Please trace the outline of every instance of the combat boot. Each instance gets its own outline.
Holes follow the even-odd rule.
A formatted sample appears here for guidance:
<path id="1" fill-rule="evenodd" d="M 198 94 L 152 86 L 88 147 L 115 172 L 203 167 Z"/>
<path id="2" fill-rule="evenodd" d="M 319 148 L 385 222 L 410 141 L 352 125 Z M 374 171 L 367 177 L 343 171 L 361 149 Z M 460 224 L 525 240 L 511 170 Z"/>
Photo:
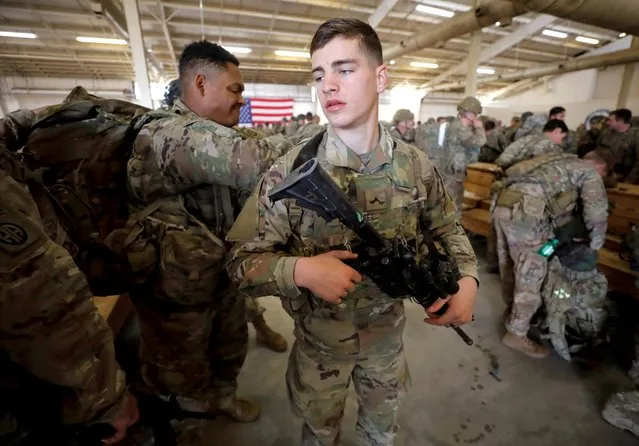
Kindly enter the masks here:
<path id="1" fill-rule="evenodd" d="M 256 331 L 256 339 L 257 345 L 261 346 L 276 352 L 285 352 L 288 347 L 287 342 L 282 335 L 274 331 L 267 325 L 263 315 L 259 315 L 252 322 Z"/>
<path id="2" fill-rule="evenodd" d="M 606 404 L 602 412 L 602 417 L 609 423 L 619 428 L 632 432 L 635 436 L 639 436 L 639 392 L 635 391 L 629 392 L 617 393 L 610 398 Z"/>
<path id="3" fill-rule="evenodd" d="M 537 359 L 541 359 L 547 357 L 549 354 L 549 350 L 545 347 L 533 341 L 526 336 L 522 337 L 509 332 L 506 333 L 501 342 L 506 346 L 512 349 L 520 352 L 530 357 Z"/>
<path id="4" fill-rule="evenodd" d="M 259 403 L 244 399 L 235 396 L 228 401 L 220 404 L 219 411 L 236 422 L 244 423 L 253 422 L 259 418 L 261 410 Z"/>

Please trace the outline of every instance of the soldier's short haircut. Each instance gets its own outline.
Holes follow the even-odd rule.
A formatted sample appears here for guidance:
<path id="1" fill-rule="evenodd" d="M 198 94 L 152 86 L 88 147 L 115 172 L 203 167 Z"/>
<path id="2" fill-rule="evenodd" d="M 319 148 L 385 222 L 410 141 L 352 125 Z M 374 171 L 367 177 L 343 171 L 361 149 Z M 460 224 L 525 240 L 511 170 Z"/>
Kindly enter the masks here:
<path id="1" fill-rule="evenodd" d="M 195 41 L 185 46 L 179 60 L 179 77 L 183 78 L 186 73 L 194 69 L 198 69 L 204 67 L 214 67 L 220 70 L 225 70 L 227 62 L 239 66 L 240 64 L 239 59 L 222 47 L 216 44 L 206 40 L 201 41 Z"/>
<path id="2" fill-rule="evenodd" d="M 521 119 L 522 124 L 530 117 L 534 115 L 534 113 L 528 111 L 523 113 L 522 112 Z"/>
<path id="3" fill-rule="evenodd" d="M 610 115 L 611 119 L 613 116 L 618 120 L 620 120 L 626 124 L 629 124 L 632 118 L 632 112 L 628 109 L 619 109 L 611 112 Z"/>
<path id="4" fill-rule="evenodd" d="M 514 122 L 521 123 L 521 118 L 519 116 L 515 116 L 511 118 L 511 122 Z"/>
<path id="5" fill-rule="evenodd" d="M 560 106 L 556 106 L 556 107 L 551 108 L 548 116 L 551 117 L 551 116 L 566 112 L 566 110 L 565 108 Z"/>
<path id="6" fill-rule="evenodd" d="M 496 123 L 492 120 L 488 120 L 484 122 L 484 127 L 485 131 L 489 131 L 495 129 L 496 127 Z"/>
<path id="7" fill-rule="evenodd" d="M 361 48 L 366 53 L 380 66 L 383 62 L 382 47 L 378 36 L 374 29 L 367 23 L 357 19 L 349 18 L 334 18 L 322 23 L 313 36 L 310 47 L 311 56 L 316 51 L 322 48 L 335 38 L 340 37 L 348 39 L 358 39 Z"/>
<path id="8" fill-rule="evenodd" d="M 551 119 L 544 125 L 543 130 L 544 133 L 549 132 L 551 132 L 557 129 L 557 128 L 561 129 L 562 133 L 568 133 L 569 130 L 568 130 L 567 126 L 564 121 L 556 119 Z"/>
<path id="9" fill-rule="evenodd" d="M 596 166 L 605 166 L 608 172 L 612 170 L 614 166 L 614 158 L 607 148 L 598 148 L 591 151 L 584 155 L 583 159 L 592 162 Z"/>

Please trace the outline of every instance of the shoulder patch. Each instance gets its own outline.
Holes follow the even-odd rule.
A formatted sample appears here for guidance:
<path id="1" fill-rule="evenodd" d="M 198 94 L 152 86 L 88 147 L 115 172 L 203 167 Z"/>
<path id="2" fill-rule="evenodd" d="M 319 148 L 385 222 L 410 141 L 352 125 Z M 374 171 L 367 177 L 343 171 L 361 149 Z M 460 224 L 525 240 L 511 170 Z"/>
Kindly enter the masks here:
<path id="1" fill-rule="evenodd" d="M 42 233 L 41 229 L 27 218 L 20 216 L 16 216 L 9 214 L 0 214 L 0 249 L 10 253 L 17 253 L 22 251 L 30 246 L 41 237 Z"/>

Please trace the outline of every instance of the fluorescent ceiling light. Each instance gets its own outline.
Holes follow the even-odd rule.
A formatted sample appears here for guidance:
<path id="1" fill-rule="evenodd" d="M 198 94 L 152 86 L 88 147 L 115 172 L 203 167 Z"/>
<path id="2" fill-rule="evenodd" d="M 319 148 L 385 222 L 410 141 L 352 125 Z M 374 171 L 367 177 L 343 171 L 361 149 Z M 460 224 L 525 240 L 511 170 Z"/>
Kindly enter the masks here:
<path id="1" fill-rule="evenodd" d="M 627 33 L 623 32 L 619 34 L 619 38 L 623 38 L 627 36 Z"/>
<path id="2" fill-rule="evenodd" d="M 590 44 L 595 45 L 599 44 L 599 40 L 593 38 L 581 36 L 577 36 L 575 40 L 580 42 Z"/>
<path id="3" fill-rule="evenodd" d="M 552 30 L 546 29 L 542 31 L 542 34 L 548 36 L 563 39 L 567 37 L 569 35 L 566 33 Z"/>
<path id="4" fill-rule="evenodd" d="M 18 32 L 4 31 L 0 31 L 0 36 L 2 37 L 6 37 L 23 38 L 34 39 L 38 37 L 36 35 L 32 33 Z"/>
<path id="5" fill-rule="evenodd" d="M 79 36 L 81 37 L 76 37 L 77 42 L 88 43 L 108 44 L 113 45 L 127 45 L 128 43 L 126 40 L 122 39 L 109 38 L 91 37 Z"/>
<path id="6" fill-rule="evenodd" d="M 310 53 L 301 51 L 278 50 L 277 50 L 273 51 L 277 56 L 290 57 L 306 58 L 306 59 L 310 58 Z"/>
<path id="7" fill-rule="evenodd" d="M 479 74 L 491 74 L 489 75 L 495 74 L 495 70 L 491 68 L 483 67 L 479 67 L 481 68 L 477 68 L 476 72 Z"/>
<path id="8" fill-rule="evenodd" d="M 426 68 L 435 69 L 439 67 L 439 65 L 435 63 L 424 62 L 420 62 L 414 61 L 415 62 L 410 62 L 410 66 L 412 67 L 419 68 Z"/>
<path id="9" fill-rule="evenodd" d="M 251 53 L 252 50 L 249 48 L 243 47 L 223 46 L 225 49 L 231 53 L 240 54 L 247 54 Z"/>
<path id="10" fill-rule="evenodd" d="M 449 18 L 454 16 L 456 14 L 452 11 L 451 11 L 421 4 L 420 4 L 416 6 L 416 10 L 420 12 Z"/>
<path id="11" fill-rule="evenodd" d="M 393 65 L 397 62 L 395 60 L 391 60 L 389 61 L 390 65 Z"/>

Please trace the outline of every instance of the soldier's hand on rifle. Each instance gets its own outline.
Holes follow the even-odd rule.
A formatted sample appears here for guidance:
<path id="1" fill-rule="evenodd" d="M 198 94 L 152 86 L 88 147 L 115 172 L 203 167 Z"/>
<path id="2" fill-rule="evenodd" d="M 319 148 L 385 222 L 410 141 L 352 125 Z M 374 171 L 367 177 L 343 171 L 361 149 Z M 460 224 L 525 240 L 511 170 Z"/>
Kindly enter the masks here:
<path id="1" fill-rule="evenodd" d="M 362 276 L 354 269 L 342 262 L 342 260 L 355 259 L 357 255 L 349 251 L 332 251 L 315 256 L 300 258 L 296 263 L 294 273 L 294 279 L 297 286 L 307 288 L 314 294 L 327 302 L 335 304 L 339 304 L 348 293 L 354 291 L 357 283 L 362 282 Z"/>
<path id="2" fill-rule="evenodd" d="M 475 279 L 467 276 L 463 277 L 459 280 L 459 290 L 456 294 L 444 299 L 440 299 L 425 310 L 430 317 L 424 320 L 427 324 L 442 326 L 453 325 L 460 326 L 471 322 L 473 317 L 473 309 L 477 291 L 477 283 Z M 442 315 L 435 314 L 448 302 L 448 310 Z"/>
<path id="3" fill-rule="evenodd" d="M 122 441 L 126 436 L 128 427 L 129 427 L 137 422 L 139 418 L 139 413 L 136 399 L 133 395 L 128 394 L 119 415 L 118 419 L 112 422 L 111 424 L 114 428 L 116 432 L 113 436 L 103 440 L 104 444 L 113 444 Z"/>

